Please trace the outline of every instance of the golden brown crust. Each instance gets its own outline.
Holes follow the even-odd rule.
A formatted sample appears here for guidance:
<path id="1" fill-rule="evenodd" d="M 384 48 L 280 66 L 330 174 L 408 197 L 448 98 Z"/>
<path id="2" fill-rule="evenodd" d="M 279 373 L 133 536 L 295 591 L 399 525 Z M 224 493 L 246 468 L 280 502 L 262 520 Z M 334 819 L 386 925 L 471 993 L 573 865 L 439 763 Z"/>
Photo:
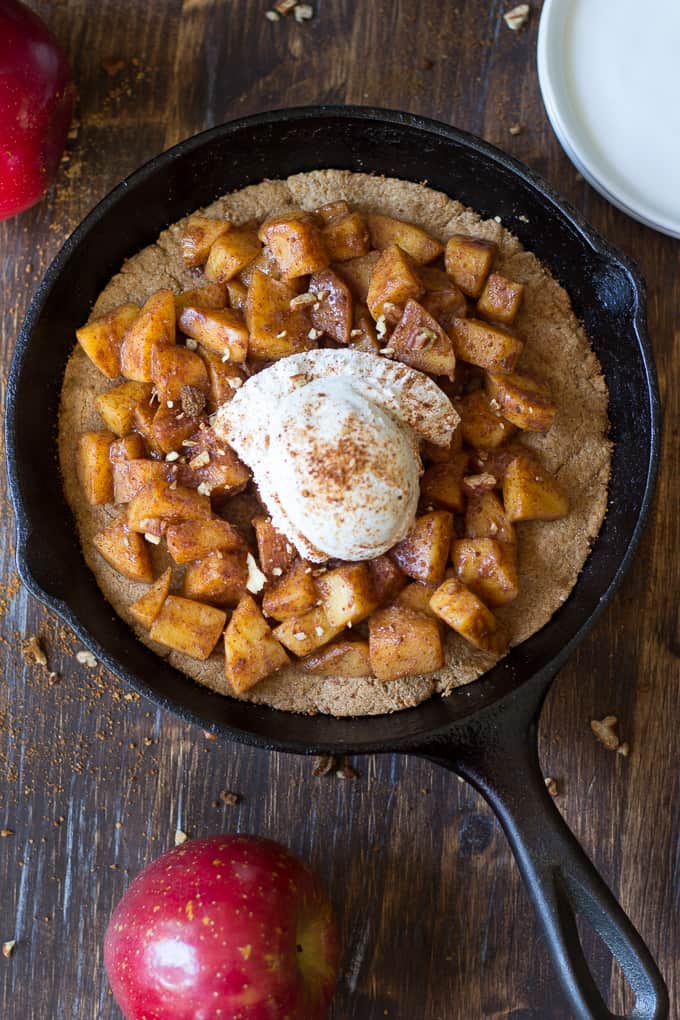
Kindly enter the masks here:
<path id="1" fill-rule="evenodd" d="M 416 222 L 444 242 L 452 233 L 470 233 L 496 241 L 500 248 L 497 269 L 525 286 L 524 306 L 515 324 L 526 342 L 518 369 L 534 372 L 549 383 L 559 406 L 554 426 L 548 434 L 523 434 L 523 442 L 534 448 L 547 468 L 556 474 L 569 496 L 572 509 L 568 517 L 554 522 L 530 522 L 519 525 L 520 594 L 515 602 L 497 611 L 519 643 L 543 626 L 571 591 L 605 515 L 611 451 L 607 437 L 607 391 L 598 362 L 572 310 L 566 293 L 531 253 L 525 252 L 517 240 L 494 220 L 484 221 L 457 202 L 422 185 L 328 169 L 293 176 L 286 181 L 267 181 L 221 198 L 206 209 L 207 214 L 228 216 L 236 224 L 293 206 L 309 209 L 343 198 L 366 209 Z M 112 506 L 89 507 L 82 497 L 74 469 L 77 438 L 80 431 L 102 427 L 93 401 L 96 394 L 110 385 L 77 346 L 69 360 L 64 379 L 59 427 L 60 456 L 66 497 L 75 515 L 86 559 L 107 599 L 146 644 L 199 682 L 227 694 L 221 649 L 206 662 L 198 662 L 156 645 L 130 618 L 128 607 L 147 587 L 125 580 L 103 561 L 91 545 L 94 534 L 119 511 Z M 313 677 L 294 665 L 258 684 L 246 697 L 288 711 L 342 716 L 386 713 L 415 705 L 437 692 L 443 694 L 483 673 L 493 662 L 450 631 L 446 641 L 446 667 L 434 675 L 391 681 Z M 195 278 L 182 262 L 179 244 L 181 222 L 163 232 L 157 242 L 129 260 L 101 294 L 92 313 L 97 316 L 126 301 L 141 303 L 155 290 L 165 286 L 177 292 L 195 285 Z M 157 571 L 169 561 L 162 549 L 152 549 Z"/>

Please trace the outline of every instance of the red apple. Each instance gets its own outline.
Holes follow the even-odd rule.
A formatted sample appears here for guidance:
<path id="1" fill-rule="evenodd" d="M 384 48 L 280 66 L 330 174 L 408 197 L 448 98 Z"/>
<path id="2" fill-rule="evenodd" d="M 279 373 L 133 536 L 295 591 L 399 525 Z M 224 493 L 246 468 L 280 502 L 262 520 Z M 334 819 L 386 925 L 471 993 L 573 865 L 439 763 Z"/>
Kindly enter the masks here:
<path id="1" fill-rule="evenodd" d="M 42 20 L 18 0 L 0 0 L 0 221 L 36 204 L 53 182 L 66 142 L 73 111 L 74 89 L 67 59 L 63 51 Z"/>
<path id="2" fill-rule="evenodd" d="M 335 988 L 338 960 L 338 943 L 334 919 L 328 898 L 311 869 L 282 845 L 259 837 L 233 834 L 189 841 L 157 858 L 133 882 L 114 911 L 105 936 L 104 960 L 111 987 L 126 1020 L 320 1020 L 325 1015 Z"/>

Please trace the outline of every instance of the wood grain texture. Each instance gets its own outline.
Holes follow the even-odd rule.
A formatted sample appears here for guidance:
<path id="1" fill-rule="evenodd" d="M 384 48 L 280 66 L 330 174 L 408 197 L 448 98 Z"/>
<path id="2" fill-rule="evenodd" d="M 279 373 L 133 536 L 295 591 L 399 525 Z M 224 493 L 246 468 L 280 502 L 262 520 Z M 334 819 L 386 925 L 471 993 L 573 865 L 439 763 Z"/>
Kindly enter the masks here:
<path id="1" fill-rule="evenodd" d="M 559 807 L 661 962 L 678 1018 L 680 920 L 680 623 L 678 615 L 680 360 L 680 246 L 615 211 L 581 180 L 558 146 L 542 109 L 534 64 L 538 3 L 524 32 L 512 33 L 503 25 L 501 0 L 354 3 L 350 0 L 317 0 L 313 21 L 269 23 L 260 0 L 44 0 L 35 4 L 71 54 L 80 94 L 79 124 L 54 192 L 39 207 L 0 225 L 0 336 L 5 374 L 17 331 L 38 280 L 67 234 L 110 187 L 165 146 L 223 120 L 273 107 L 320 102 L 372 103 L 427 114 L 481 135 L 541 171 L 610 240 L 637 259 L 648 281 L 650 325 L 658 361 L 665 415 L 665 446 L 655 511 L 640 553 L 619 595 L 554 685 L 542 721 L 541 753 L 546 773 L 558 779 Z M 14 573 L 12 524 L 3 475 L 0 611 L 0 826 L 15 834 L 0 838 L 1 940 L 17 938 L 14 955 L 0 961 L 0 1016 L 9 1020 L 120 1020 L 102 969 L 101 942 L 109 913 L 129 881 L 153 855 L 172 845 L 176 827 L 196 836 L 227 829 L 264 833 L 287 843 L 317 867 L 337 906 L 343 938 L 343 966 L 331 1020 L 468 1020 L 479 1017 L 520 1020 L 565 1020 L 569 1017 L 507 846 L 488 808 L 472 790 L 426 762 L 386 756 L 360 761 L 358 780 L 313 779 L 310 761 L 217 742 L 132 695 L 107 673 L 77 664 L 77 645 L 58 622 L 20 590 Z M 614 712 L 634 751 L 627 760 L 595 743 L 587 721 Z M 625 987 L 604 951 L 583 933 L 601 985 L 619 1010 L 625 1003 Z M 39 633 L 58 681 L 22 657 L 22 637 Z M 227 788 L 243 795 L 238 806 L 224 806 L 218 794 Z"/>

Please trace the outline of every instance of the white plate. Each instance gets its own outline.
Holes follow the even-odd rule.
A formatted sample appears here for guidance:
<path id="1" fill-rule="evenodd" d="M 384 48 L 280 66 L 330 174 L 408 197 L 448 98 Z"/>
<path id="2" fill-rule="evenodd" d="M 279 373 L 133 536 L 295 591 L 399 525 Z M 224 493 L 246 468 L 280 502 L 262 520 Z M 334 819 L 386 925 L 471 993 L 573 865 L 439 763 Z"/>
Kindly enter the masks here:
<path id="1" fill-rule="evenodd" d="M 634 218 L 669 235 L 680 238 L 680 0 L 544 0 L 538 35 L 538 75 L 546 111 L 563 149 L 584 177 L 607 199 Z"/>

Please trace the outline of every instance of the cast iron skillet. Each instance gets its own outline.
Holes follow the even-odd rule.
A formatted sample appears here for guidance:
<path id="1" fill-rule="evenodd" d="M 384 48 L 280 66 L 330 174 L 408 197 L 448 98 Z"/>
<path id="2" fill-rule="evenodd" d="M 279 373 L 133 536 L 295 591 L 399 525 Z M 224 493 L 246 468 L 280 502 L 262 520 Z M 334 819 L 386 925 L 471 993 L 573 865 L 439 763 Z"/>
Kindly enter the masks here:
<path id="1" fill-rule="evenodd" d="M 59 614 L 107 667 L 157 704 L 230 739 L 288 752 L 350 754 L 397 751 L 422 755 L 465 777 L 485 796 L 502 823 L 539 916 L 552 957 L 575 1015 L 593 1020 L 612 1017 L 598 991 L 582 951 L 575 919 L 581 914 L 599 934 L 621 966 L 637 999 L 630 1018 L 657 1020 L 668 1016 L 668 994 L 650 953 L 564 823 L 544 785 L 537 756 L 537 721 L 551 680 L 613 596 L 635 552 L 650 505 L 658 460 L 659 406 L 653 359 L 646 331 L 644 286 L 632 265 L 594 233 L 540 178 L 511 158 L 474 137 L 441 124 L 410 115 L 369 108 L 318 107 L 277 111 L 228 123 L 183 142 L 141 168 L 100 203 L 66 243 L 40 285 L 18 340 L 8 387 L 6 431 L 10 484 L 16 513 L 18 570 L 28 589 Z M 71 515 L 63 499 L 56 459 L 56 425 L 60 384 L 76 327 L 84 321 L 96 296 L 127 257 L 154 240 L 163 227 L 227 191 L 269 178 L 328 166 L 428 182 L 488 216 L 497 216 L 547 265 L 566 288 L 594 343 L 609 385 L 614 457 L 607 518 L 575 589 L 550 623 L 474 684 L 392 716 L 351 719 L 295 716 L 217 696 L 175 671 L 137 641 L 104 600 L 81 555 Z"/>

